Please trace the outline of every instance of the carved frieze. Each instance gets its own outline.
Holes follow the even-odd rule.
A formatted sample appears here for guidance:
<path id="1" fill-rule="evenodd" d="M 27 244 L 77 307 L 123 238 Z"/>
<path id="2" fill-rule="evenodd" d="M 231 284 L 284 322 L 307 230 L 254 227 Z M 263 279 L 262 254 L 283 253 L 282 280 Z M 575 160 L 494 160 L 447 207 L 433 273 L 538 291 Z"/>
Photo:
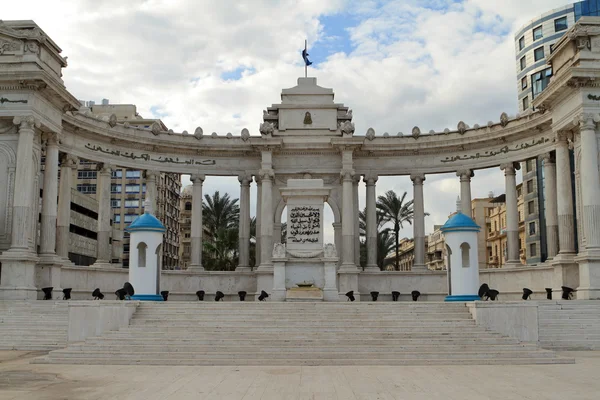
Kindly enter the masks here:
<path id="1" fill-rule="evenodd" d="M 19 52 L 21 49 L 22 43 L 18 41 L 15 41 L 9 40 L 5 38 L 0 38 L 0 55 L 9 54 L 13 54 Z"/>

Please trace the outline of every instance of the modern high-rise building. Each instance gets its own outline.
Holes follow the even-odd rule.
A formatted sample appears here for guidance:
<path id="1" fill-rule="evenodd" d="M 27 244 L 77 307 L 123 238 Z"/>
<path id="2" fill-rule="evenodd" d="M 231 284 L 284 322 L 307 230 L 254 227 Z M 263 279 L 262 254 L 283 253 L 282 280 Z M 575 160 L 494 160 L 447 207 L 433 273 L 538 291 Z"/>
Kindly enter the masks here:
<path id="1" fill-rule="evenodd" d="M 181 187 L 181 174 L 162 173 L 155 175 L 157 191 L 156 208 L 153 212 L 161 221 L 166 229 L 164 235 L 162 265 L 163 269 L 172 269 L 179 268 L 179 202 Z M 111 206 L 113 211 L 112 226 L 122 231 L 136 218 L 143 213 L 146 190 L 146 181 L 149 177 L 141 170 L 118 168 L 113 168 L 111 183 Z M 135 105 L 121 104 L 109 104 L 108 100 L 104 99 L 101 105 L 96 105 L 92 102 L 86 102 L 93 114 L 107 118 L 114 114 L 119 123 L 127 122 L 132 125 L 148 128 L 154 123 L 158 123 L 163 131 L 168 129 L 160 119 L 145 119 L 138 114 Z M 85 160 L 81 160 L 77 173 L 77 190 L 82 193 L 95 194 L 98 164 Z M 124 267 L 129 267 L 129 234 L 124 232 L 122 258 L 112 262 L 122 262 Z"/>
<path id="2" fill-rule="evenodd" d="M 600 0 L 585 0 L 551 10 L 531 20 L 516 31 L 515 38 L 515 43 L 517 78 L 517 88 L 519 108 L 520 113 L 532 107 L 532 100 L 547 87 L 553 74 L 552 69 L 546 62 L 546 56 L 552 53 L 554 44 L 566 31 L 570 27 L 583 16 L 600 16 Z"/>

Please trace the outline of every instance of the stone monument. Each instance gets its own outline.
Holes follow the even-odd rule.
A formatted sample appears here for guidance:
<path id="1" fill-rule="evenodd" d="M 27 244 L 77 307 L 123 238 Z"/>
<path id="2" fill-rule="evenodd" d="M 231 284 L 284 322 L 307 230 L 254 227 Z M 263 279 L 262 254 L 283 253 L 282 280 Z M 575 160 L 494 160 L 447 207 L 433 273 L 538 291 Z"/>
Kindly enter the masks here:
<path id="1" fill-rule="evenodd" d="M 273 252 L 274 279 L 273 300 L 300 301 L 304 300 L 313 301 L 325 300 L 330 301 L 338 301 L 338 292 L 336 278 L 337 255 L 333 244 L 323 245 L 323 208 L 331 189 L 324 186 L 323 179 L 288 179 L 287 186 L 280 189 L 281 195 L 287 206 L 287 225 L 286 244 L 278 243 L 274 245 Z"/>

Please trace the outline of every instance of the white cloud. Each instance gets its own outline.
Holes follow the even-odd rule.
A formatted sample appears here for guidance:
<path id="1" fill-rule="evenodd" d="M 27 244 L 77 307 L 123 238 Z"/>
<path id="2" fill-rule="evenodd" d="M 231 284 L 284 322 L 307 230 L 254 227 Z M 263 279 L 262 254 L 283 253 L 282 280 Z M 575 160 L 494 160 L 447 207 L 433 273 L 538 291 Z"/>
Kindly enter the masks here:
<path id="1" fill-rule="evenodd" d="M 159 109 L 167 126 L 177 131 L 192 130 L 201 125 L 205 132 L 238 133 L 246 126 L 256 135 L 264 107 L 279 101 L 281 88 L 294 86 L 303 69 L 298 53 L 306 37 L 310 44 L 328 40 L 318 17 L 344 12 L 349 22 L 348 33 L 353 50 L 333 54 L 311 71 L 323 86 L 335 88 L 336 100 L 352 107 L 358 135 L 372 126 L 379 133 L 409 132 L 415 124 L 424 132 L 454 127 L 461 119 L 470 125 L 498 119 L 503 111 L 514 114 L 517 108 L 514 43 L 513 32 L 519 25 L 551 8 L 569 4 L 563 0 L 466 0 L 462 3 L 446 0 L 351 1 L 347 0 L 220 0 L 133 0 L 125 2 L 118 0 L 24 0 L 3 4 L 2 19 L 32 19 L 62 47 L 70 63 L 63 76 L 67 87 L 76 97 L 86 100 L 108 98 L 114 103 L 135 103 L 143 116 L 151 116 L 151 108 Z M 431 213 L 426 222 L 427 232 L 436 224 L 441 224 L 454 208 L 459 185 L 456 175 L 429 176 L 425 184 L 426 210 Z M 485 197 L 489 191 L 503 193 L 503 173 L 495 169 L 476 173 L 472 187 L 474 197 Z M 380 177 L 377 195 L 391 189 L 412 194 L 412 184 L 407 177 Z M 236 179 L 209 179 L 205 183 L 205 194 L 219 189 L 238 197 L 239 185 Z M 244 68 L 241 79 L 224 81 L 221 74 Z M 403 231 L 404 236 L 412 236 L 409 228 Z M 364 206 L 364 192 L 362 188 L 360 204 Z"/>

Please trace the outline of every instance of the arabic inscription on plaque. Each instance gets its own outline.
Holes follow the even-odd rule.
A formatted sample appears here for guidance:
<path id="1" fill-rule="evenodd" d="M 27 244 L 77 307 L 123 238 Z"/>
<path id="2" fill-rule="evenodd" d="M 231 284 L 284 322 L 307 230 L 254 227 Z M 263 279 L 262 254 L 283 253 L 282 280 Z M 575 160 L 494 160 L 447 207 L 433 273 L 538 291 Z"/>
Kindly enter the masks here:
<path id="1" fill-rule="evenodd" d="M 319 207 L 309 206 L 294 206 L 291 210 L 289 216 L 289 226 L 288 241 L 292 243 L 300 243 L 305 244 L 318 243 L 320 239 L 321 219 L 321 213 Z"/>

